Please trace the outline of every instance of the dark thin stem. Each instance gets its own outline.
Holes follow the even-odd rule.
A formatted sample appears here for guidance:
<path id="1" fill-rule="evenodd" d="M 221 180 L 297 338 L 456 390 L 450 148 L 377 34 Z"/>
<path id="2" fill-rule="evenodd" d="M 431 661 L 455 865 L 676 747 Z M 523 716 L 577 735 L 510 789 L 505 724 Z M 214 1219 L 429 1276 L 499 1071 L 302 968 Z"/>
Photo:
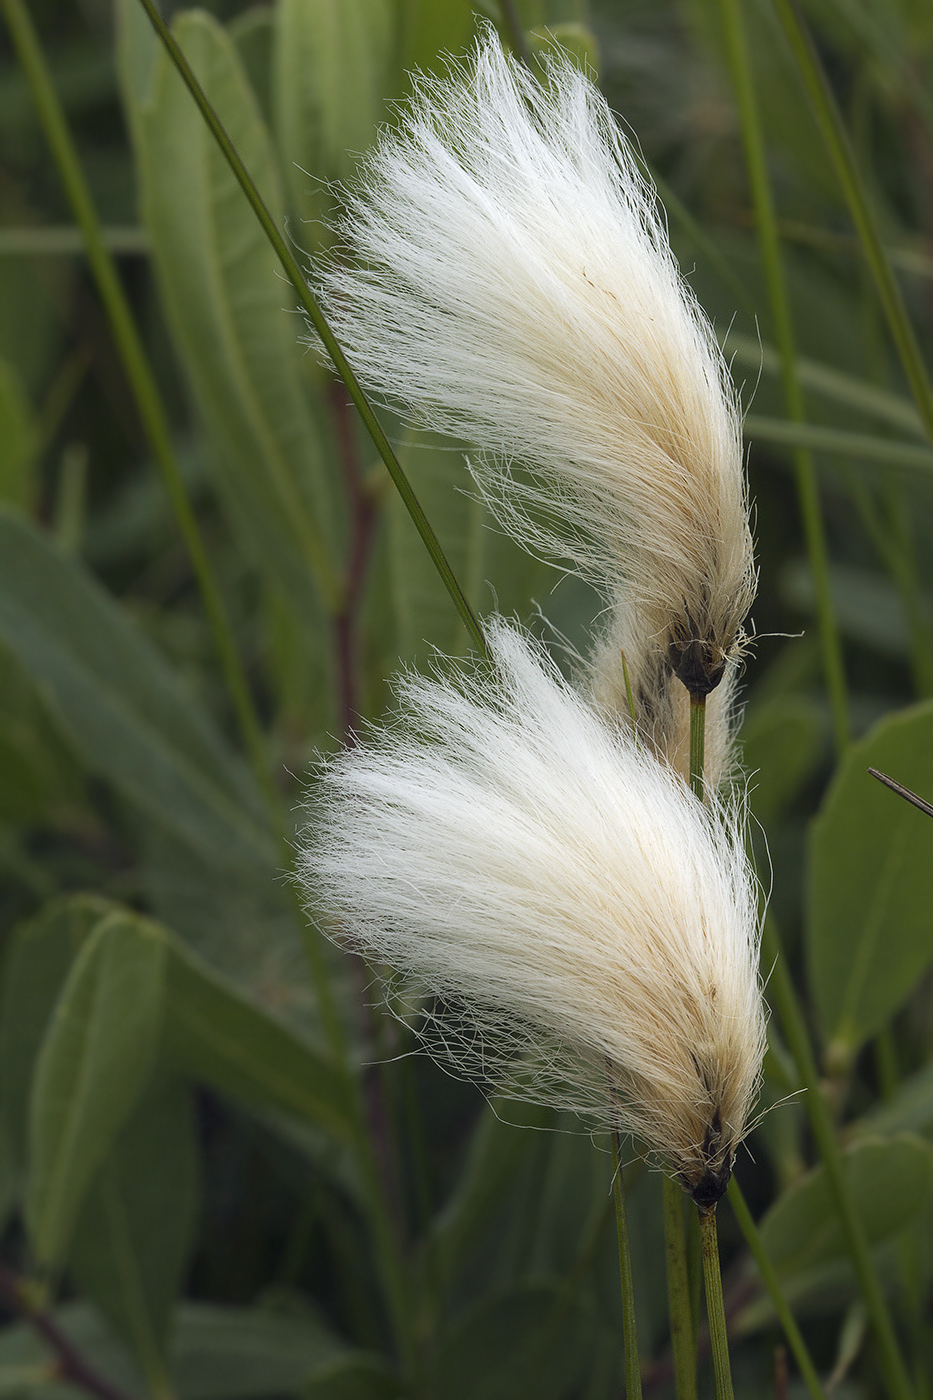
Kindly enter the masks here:
<path id="1" fill-rule="evenodd" d="M 114 1385 L 104 1376 L 94 1369 L 49 1313 L 35 1304 L 30 1297 L 28 1284 L 4 1265 L 0 1264 L 0 1296 L 28 1322 L 54 1352 L 57 1363 L 58 1377 L 71 1383 L 100 1400 L 134 1400 L 131 1396 Z"/>
<path id="2" fill-rule="evenodd" d="M 886 774 L 870 766 L 867 771 L 883 784 L 916 807 L 926 815 L 933 816 L 933 806 L 914 792 Z"/>
<path id="3" fill-rule="evenodd" d="M 350 534 L 347 562 L 341 600 L 333 618 L 333 627 L 338 693 L 338 710 L 344 744 L 349 747 L 354 743 L 354 728 L 359 712 L 357 654 L 360 605 L 375 533 L 376 512 L 371 494 L 366 488 L 344 385 L 335 380 L 328 391 L 349 510 Z"/>
<path id="4" fill-rule="evenodd" d="M 488 655 L 482 627 L 458 581 L 399 461 L 287 243 L 275 223 L 217 114 L 198 81 L 175 38 L 159 13 L 153 0 L 140 0 L 154 28 L 196 104 L 265 233 L 298 297 L 302 307 L 348 391 L 373 441 L 472 640 L 482 655 Z"/>

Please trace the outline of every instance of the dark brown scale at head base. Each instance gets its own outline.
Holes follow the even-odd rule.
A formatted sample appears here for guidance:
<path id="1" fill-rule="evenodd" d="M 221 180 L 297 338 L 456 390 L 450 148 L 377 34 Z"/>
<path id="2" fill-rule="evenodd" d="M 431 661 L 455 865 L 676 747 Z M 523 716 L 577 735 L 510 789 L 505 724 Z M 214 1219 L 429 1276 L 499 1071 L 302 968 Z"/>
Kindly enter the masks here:
<path id="1" fill-rule="evenodd" d="M 681 1175 L 681 1183 L 696 1205 L 701 1214 L 706 1214 L 715 1207 L 727 1190 L 732 1173 L 733 1161 L 732 1151 L 724 1150 L 721 1115 L 718 1107 L 705 1133 L 701 1151 L 704 1168 L 699 1179 L 690 1180 Z"/>
<path id="2" fill-rule="evenodd" d="M 683 621 L 676 629 L 667 646 L 667 662 L 673 672 L 694 698 L 706 697 L 719 684 L 725 672 L 726 658 L 722 647 L 695 627 L 688 612 Z"/>

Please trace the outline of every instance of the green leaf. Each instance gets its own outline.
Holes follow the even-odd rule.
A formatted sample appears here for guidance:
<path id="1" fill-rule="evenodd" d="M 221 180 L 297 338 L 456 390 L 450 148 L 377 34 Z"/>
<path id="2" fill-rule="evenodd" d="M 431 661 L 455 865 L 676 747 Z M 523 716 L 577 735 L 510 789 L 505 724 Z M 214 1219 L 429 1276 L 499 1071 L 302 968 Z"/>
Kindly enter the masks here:
<path id="1" fill-rule="evenodd" d="M 321 1373 L 326 1374 L 341 1356 L 357 1356 L 316 1315 L 282 1316 L 257 1308 L 230 1308 L 187 1302 L 176 1311 L 170 1355 L 171 1371 L 178 1400 L 267 1400 L 273 1396 L 305 1394 L 305 1384 Z M 0 1331 L 0 1394 L 5 1376 L 10 1376 L 10 1392 L 40 1400 L 75 1400 L 75 1389 L 51 1381 L 54 1358 L 33 1327 L 23 1322 Z M 99 1373 L 129 1396 L 140 1393 L 140 1383 L 122 1348 L 115 1345 L 96 1311 L 85 1303 L 69 1303 L 55 1310 L 52 1320 Z"/>
<path id="2" fill-rule="evenodd" d="M 823 751 L 825 723 L 820 707 L 805 696 L 794 695 L 750 708 L 742 727 L 743 766 L 750 775 L 751 804 L 755 815 L 765 826 L 783 814 L 813 770 Z"/>
<path id="3" fill-rule="evenodd" d="M 0 501 L 28 510 L 32 507 L 36 484 L 34 478 L 35 454 L 38 443 L 38 432 L 32 409 L 19 375 L 10 363 L 0 359 Z"/>
<path id="4" fill-rule="evenodd" d="M 375 1357 L 350 1353 L 315 1372 L 314 1378 L 302 1386 L 303 1400 L 392 1400 L 405 1394 L 405 1385 L 385 1362 Z"/>
<path id="5" fill-rule="evenodd" d="M 218 485 L 253 565 L 305 610 L 319 606 L 314 581 L 328 598 L 336 591 L 334 558 L 338 540 L 333 483 L 328 481 L 307 383 L 306 353 L 298 343 L 303 324 L 286 313 L 294 298 L 277 273 L 275 255 L 224 158 L 165 52 L 160 54 L 149 100 L 142 101 L 133 90 L 135 28 L 125 14 L 135 0 L 121 0 L 123 89 L 132 114 L 143 209 L 167 315 L 195 395 L 214 442 Z M 283 222 L 284 210 L 276 157 L 233 42 L 216 21 L 201 11 L 178 17 L 175 35 L 278 224 Z"/>
<path id="6" fill-rule="evenodd" d="M 930 819 L 872 778 L 866 770 L 872 765 L 927 797 L 933 797 L 933 703 L 925 702 L 881 721 L 866 737 L 847 751 L 811 831 L 807 897 L 807 953 L 810 984 L 825 1037 L 843 1057 L 852 1054 L 865 1039 L 877 1032 L 904 1001 L 933 959 L 933 826 Z"/>
<path id="7" fill-rule="evenodd" d="M 394 0 L 281 0 L 276 9 L 274 72 L 276 133 L 294 204 L 303 222 L 320 219 L 332 201 L 323 182 L 347 179 L 354 171 L 358 157 L 373 141 L 394 77 L 390 67 L 396 41 Z M 312 226 L 308 235 L 317 237 Z"/>
<path id="8" fill-rule="evenodd" d="M 14 1158 L 21 1168 L 25 1159 L 28 1130 L 28 1106 L 36 1058 L 56 1004 L 75 957 L 91 930 L 115 907 L 106 900 L 89 894 L 56 899 L 45 906 L 32 920 L 14 929 L 6 946 L 0 995 L 0 1105 Z"/>
<path id="9" fill-rule="evenodd" d="M 168 944 L 166 1050 L 177 1067 L 189 1076 L 251 1106 L 279 1111 L 318 1124 L 346 1141 L 351 1132 L 345 1082 L 324 1057 L 304 1041 L 240 994 L 174 939 Z"/>
<path id="10" fill-rule="evenodd" d="M 183 1277 L 196 1216 L 198 1185 L 198 1155 L 190 1092 L 179 1081 L 157 1082 L 141 1099 L 97 1173 L 79 1217 L 68 1261 L 80 1288 L 130 1346 L 153 1391 L 164 1378 L 164 1352 L 172 1309 Z"/>
<path id="11" fill-rule="evenodd" d="M 66 557 L 34 527 L 16 515 L 0 510 L 0 637 L 33 678 L 86 763 L 145 812 L 215 860 L 269 870 L 276 865 L 276 846 L 268 830 L 262 801 L 235 756 L 228 751 L 196 703 L 125 613 L 78 563 Z"/>
<path id="12" fill-rule="evenodd" d="M 579 1393 L 579 1387 L 587 1375 L 596 1333 L 593 1316 L 576 1302 L 569 1290 L 545 1283 L 519 1287 L 488 1297 L 464 1314 L 439 1343 L 437 1373 L 444 1378 L 445 1400 L 513 1400 L 516 1395 L 534 1395 L 536 1400 L 563 1400 Z"/>
<path id="13" fill-rule="evenodd" d="M 933 1062 L 901 1081 L 892 1097 L 878 1104 L 861 1118 L 847 1128 L 851 1133 L 884 1136 L 903 1131 L 927 1133 L 933 1125 Z"/>
<path id="14" fill-rule="evenodd" d="M 25 1209 L 35 1254 L 39 1262 L 48 1265 L 62 1256 L 88 1185 L 134 1105 L 150 1071 L 158 1044 L 163 999 L 164 937 L 160 929 L 140 917 L 118 911 L 106 916 L 90 935 L 73 964 L 38 1055 L 31 1094 L 29 1130 L 31 1168 Z"/>
<path id="15" fill-rule="evenodd" d="M 186 1304 L 178 1311 L 172 1352 L 174 1377 L 182 1400 L 264 1400 L 268 1397 L 304 1391 L 304 1384 L 348 1351 L 344 1343 L 310 1311 L 299 1317 L 278 1315 L 261 1309 L 231 1308 Z"/>
<path id="16" fill-rule="evenodd" d="M 877 1246 L 908 1225 L 928 1200 L 933 1182 L 933 1153 L 926 1141 L 906 1133 L 895 1138 L 862 1140 L 844 1153 L 844 1172 L 854 1206 L 869 1244 Z M 792 1286 L 824 1267 L 847 1257 L 847 1245 L 824 1167 L 819 1166 L 783 1194 L 760 1222 L 761 1241 L 779 1274 Z"/>
<path id="17" fill-rule="evenodd" d="M 400 0 L 401 18 L 401 66 L 404 71 L 444 71 L 444 54 L 460 55 L 467 46 L 473 31 L 475 6 L 471 0 L 446 0 L 442 5 L 433 0 Z"/>

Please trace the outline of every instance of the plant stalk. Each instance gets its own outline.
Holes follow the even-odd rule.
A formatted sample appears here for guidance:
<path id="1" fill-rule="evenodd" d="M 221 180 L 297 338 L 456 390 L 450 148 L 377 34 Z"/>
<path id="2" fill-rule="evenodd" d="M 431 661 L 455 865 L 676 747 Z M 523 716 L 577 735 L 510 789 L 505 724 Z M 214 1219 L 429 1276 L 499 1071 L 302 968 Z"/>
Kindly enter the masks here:
<path id="1" fill-rule="evenodd" d="M 703 1265 L 710 1339 L 716 1385 L 717 1400 L 734 1400 L 728 1344 L 728 1337 L 721 1278 L 716 1219 L 716 1206 L 706 1210 L 699 1210 Z"/>
<path id="2" fill-rule="evenodd" d="M 623 1319 L 624 1360 L 626 1383 L 626 1400 L 641 1400 L 642 1394 L 641 1371 L 636 1324 L 633 1278 L 625 1201 L 625 1194 L 620 1146 L 620 1135 L 614 1128 L 611 1133 L 614 1196 L 618 1243 Z"/>
<path id="3" fill-rule="evenodd" d="M 676 1400 L 697 1400 L 697 1341 L 692 1314 L 686 1244 L 682 1188 L 666 1176 L 663 1179 L 663 1204 L 670 1334 L 675 1383 Z"/>

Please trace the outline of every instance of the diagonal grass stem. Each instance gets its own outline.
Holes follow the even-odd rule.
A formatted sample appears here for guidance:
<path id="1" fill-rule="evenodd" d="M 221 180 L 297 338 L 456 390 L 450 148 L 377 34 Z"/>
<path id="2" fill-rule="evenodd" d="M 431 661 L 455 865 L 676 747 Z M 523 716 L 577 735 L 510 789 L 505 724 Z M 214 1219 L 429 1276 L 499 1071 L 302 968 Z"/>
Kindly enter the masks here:
<path id="1" fill-rule="evenodd" d="M 153 0 L 140 0 L 152 24 L 237 180 L 291 283 L 308 318 L 317 333 L 350 395 L 472 640 L 481 654 L 486 655 L 486 644 L 480 623 L 458 581 L 398 459 L 287 243 L 277 227 L 218 116 L 208 99 L 170 29 L 160 15 Z"/>

